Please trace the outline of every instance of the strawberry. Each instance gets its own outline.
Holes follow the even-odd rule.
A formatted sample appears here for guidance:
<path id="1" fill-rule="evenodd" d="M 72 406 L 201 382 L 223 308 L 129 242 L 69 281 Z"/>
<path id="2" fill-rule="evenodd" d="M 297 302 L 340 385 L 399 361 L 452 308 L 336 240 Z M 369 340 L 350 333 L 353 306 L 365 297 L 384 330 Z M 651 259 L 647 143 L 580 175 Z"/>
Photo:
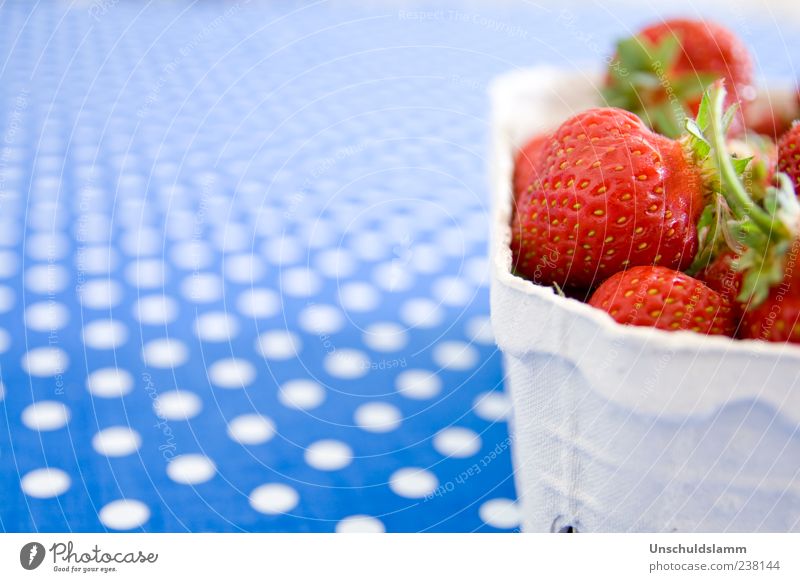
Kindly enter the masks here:
<path id="1" fill-rule="evenodd" d="M 517 273 L 538 283 L 587 288 L 628 267 L 658 264 L 680 269 L 690 264 L 697 248 L 696 222 L 703 206 L 704 184 L 700 164 L 686 141 L 676 141 L 652 132 L 632 113 L 616 108 L 596 108 L 580 113 L 564 122 L 544 143 L 538 171 L 519 197 L 512 225 L 512 249 Z"/>
<path id="2" fill-rule="evenodd" d="M 800 192 L 800 123 L 795 122 L 792 126 L 780 139 L 778 143 L 778 169 L 788 175 L 796 192 Z"/>
<path id="3" fill-rule="evenodd" d="M 640 266 L 616 274 L 600 285 L 589 300 L 589 304 L 610 314 L 612 318 L 621 324 L 652 327 L 669 331 L 689 330 L 704 334 L 733 336 L 736 325 L 733 309 L 727 298 L 693 277 L 668 268 L 656 266 Z"/>
<path id="4" fill-rule="evenodd" d="M 736 267 L 736 263 L 738 256 L 733 251 L 727 250 L 720 254 L 702 271 L 698 274 L 698 278 L 715 291 L 724 296 L 732 302 L 736 300 L 740 293 L 742 288 L 742 274 Z"/>
<path id="5" fill-rule="evenodd" d="M 796 264 L 800 252 L 800 240 L 795 238 L 790 249 L 787 254 L 783 269 L 783 276 L 781 282 L 771 288 L 768 296 L 764 301 L 746 310 L 743 317 L 742 337 L 753 339 L 761 339 L 766 341 L 800 343 L 800 264 Z"/>
<path id="6" fill-rule="evenodd" d="M 541 134 L 531 139 L 518 153 L 514 165 L 513 186 L 515 199 L 518 199 L 521 193 L 526 190 L 532 184 L 533 180 L 539 172 L 541 153 L 544 149 L 547 138 L 547 134 Z"/>
<path id="7" fill-rule="evenodd" d="M 800 117 L 800 87 L 796 87 L 793 91 L 769 94 L 766 98 L 754 101 L 747 107 L 745 119 L 748 130 L 765 136 L 777 142 L 784 133 L 790 129 L 794 120 Z"/>
<path id="8" fill-rule="evenodd" d="M 740 102 L 745 105 L 755 94 L 752 84 L 752 60 L 745 44 L 728 29 L 710 21 L 683 19 L 672 19 L 644 28 L 636 35 L 620 41 L 617 45 L 616 55 L 610 62 L 605 83 L 604 96 L 608 104 L 635 112 L 657 131 L 675 139 L 681 134 L 685 117 L 696 115 L 703 91 L 715 80 L 723 78 L 732 89 L 728 103 Z M 740 115 L 733 121 L 732 132 L 737 133 L 744 125 Z"/>
<path id="9" fill-rule="evenodd" d="M 709 277 L 713 284 L 717 267 L 726 260 L 725 256 L 732 252 L 739 256 L 730 264 L 740 275 L 739 291 L 737 299 L 745 309 L 740 332 L 741 337 L 774 341 L 800 343 L 800 265 L 796 264 L 800 249 L 800 206 L 792 179 L 784 172 L 775 173 L 774 183 L 764 191 L 762 200 L 755 198 L 743 182 L 739 170 L 748 160 L 734 160 L 722 154 L 726 151 L 724 126 L 720 121 L 726 94 L 721 86 L 714 84 L 700 110 L 706 109 L 711 127 L 708 146 L 718 163 L 721 199 L 715 201 L 716 215 L 710 220 L 707 206 L 700 221 L 700 231 L 706 234 L 695 262 L 706 256 L 718 257 L 711 264 L 712 272 Z"/>
<path id="10" fill-rule="evenodd" d="M 732 251 L 728 249 L 717 256 L 707 267 L 697 274 L 697 278 L 705 283 L 709 288 L 723 296 L 731 305 L 733 317 L 737 322 L 741 320 L 745 306 L 738 299 L 742 289 L 742 273 L 737 268 L 738 255 Z"/>
<path id="11" fill-rule="evenodd" d="M 735 157 L 740 159 L 749 158 L 750 162 L 743 173 L 743 178 L 745 186 L 752 196 L 758 200 L 763 199 L 766 189 L 774 183 L 774 175 L 778 160 L 778 150 L 774 142 L 767 136 L 748 132 L 739 139 L 732 139 L 727 141 L 727 151 Z"/>

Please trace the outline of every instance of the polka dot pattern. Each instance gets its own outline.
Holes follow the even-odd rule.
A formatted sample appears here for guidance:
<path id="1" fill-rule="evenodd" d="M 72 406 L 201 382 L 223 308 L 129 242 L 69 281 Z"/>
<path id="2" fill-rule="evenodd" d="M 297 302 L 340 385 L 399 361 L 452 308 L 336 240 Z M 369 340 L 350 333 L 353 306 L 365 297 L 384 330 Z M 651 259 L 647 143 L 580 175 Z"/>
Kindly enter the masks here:
<path id="1" fill-rule="evenodd" d="M 30 497 L 43 499 L 55 497 L 61 495 L 67 491 L 71 484 L 71 480 L 68 474 L 64 470 L 53 468 L 41 468 L 29 472 L 22 477 L 20 484 L 23 492 Z"/>

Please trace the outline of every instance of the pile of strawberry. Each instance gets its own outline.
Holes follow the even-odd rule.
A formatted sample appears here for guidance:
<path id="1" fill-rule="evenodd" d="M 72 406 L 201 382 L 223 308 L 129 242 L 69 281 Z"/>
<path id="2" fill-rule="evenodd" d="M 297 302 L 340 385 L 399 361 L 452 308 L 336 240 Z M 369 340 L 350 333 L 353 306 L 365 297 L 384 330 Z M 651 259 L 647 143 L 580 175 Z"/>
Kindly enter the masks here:
<path id="1" fill-rule="evenodd" d="M 605 78 L 603 94 L 610 107 L 593 108 L 573 116 L 549 134 L 534 137 L 517 155 L 513 181 L 515 204 L 512 228 L 512 247 L 515 273 L 608 312 L 618 323 L 772 341 L 800 343 L 800 206 L 800 125 L 790 123 L 800 110 L 753 114 L 752 60 L 745 45 L 727 29 L 705 21 L 673 20 L 643 29 L 639 34 L 619 42 Z"/>

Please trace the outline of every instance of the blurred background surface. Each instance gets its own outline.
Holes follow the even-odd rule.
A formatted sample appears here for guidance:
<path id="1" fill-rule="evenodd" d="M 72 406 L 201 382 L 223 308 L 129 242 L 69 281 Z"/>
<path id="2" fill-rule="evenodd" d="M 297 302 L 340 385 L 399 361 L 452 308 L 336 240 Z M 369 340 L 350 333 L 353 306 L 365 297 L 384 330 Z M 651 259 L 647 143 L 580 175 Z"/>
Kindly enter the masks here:
<path id="1" fill-rule="evenodd" d="M 488 323 L 487 84 L 499 73 L 540 63 L 572 69 L 599 69 L 616 39 L 659 17 L 709 15 L 736 30 L 752 48 L 761 80 L 793 81 L 800 15 L 794 2 L 631 3 L 378 3 L 368 8 L 347 2 L 141 2 L 98 0 L 77 2 L 5 2 L 0 5 L 0 235 L 0 528 L 7 531 L 511 531 L 518 527 L 501 363 Z"/>

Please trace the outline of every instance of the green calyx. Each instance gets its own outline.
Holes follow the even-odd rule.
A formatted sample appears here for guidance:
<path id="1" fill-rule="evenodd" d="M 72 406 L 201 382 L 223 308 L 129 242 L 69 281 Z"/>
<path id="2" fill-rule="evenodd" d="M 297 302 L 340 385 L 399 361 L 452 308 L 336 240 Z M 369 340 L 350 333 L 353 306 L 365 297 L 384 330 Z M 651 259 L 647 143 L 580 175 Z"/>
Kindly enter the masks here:
<path id="1" fill-rule="evenodd" d="M 774 185 L 747 189 L 742 178 L 751 162 L 750 158 L 736 158 L 730 154 L 726 139 L 727 128 L 735 113 L 735 105 L 725 110 L 725 89 L 722 81 L 717 81 L 704 93 L 696 120 L 686 120 L 687 142 L 696 156 L 701 156 L 710 194 L 698 224 L 699 250 L 690 269 L 694 273 L 706 266 L 720 253 L 730 250 L 736 257 L 733 267 L 743 273 L 742 290 L 737 300 L 754 308 L 765 300 L 771 287 L 782 282 L 786 255 L 797 235 L 800 207 L 791 181 L 787 175 L 778 172 Z"/>
<path id="2" fill-rule="evenodd" d="M 632 36 L 617 43 L 616 58 L 609 66 L 607 83 L 602 92 L 608 106 L 623 108 L 636 114 L 655 131 L 672 138 L 679 138 L 683 133 L 685 120 L 689 114 L 688 104 L 700 98 L 705 90 L 716 78 L 714 74 L 692 71 L 676 74 L 674 65 L 680 57 L 681 46 L 679 39 L 673 34 L 669 34 L 656 44 L 641 36 Z"/>

